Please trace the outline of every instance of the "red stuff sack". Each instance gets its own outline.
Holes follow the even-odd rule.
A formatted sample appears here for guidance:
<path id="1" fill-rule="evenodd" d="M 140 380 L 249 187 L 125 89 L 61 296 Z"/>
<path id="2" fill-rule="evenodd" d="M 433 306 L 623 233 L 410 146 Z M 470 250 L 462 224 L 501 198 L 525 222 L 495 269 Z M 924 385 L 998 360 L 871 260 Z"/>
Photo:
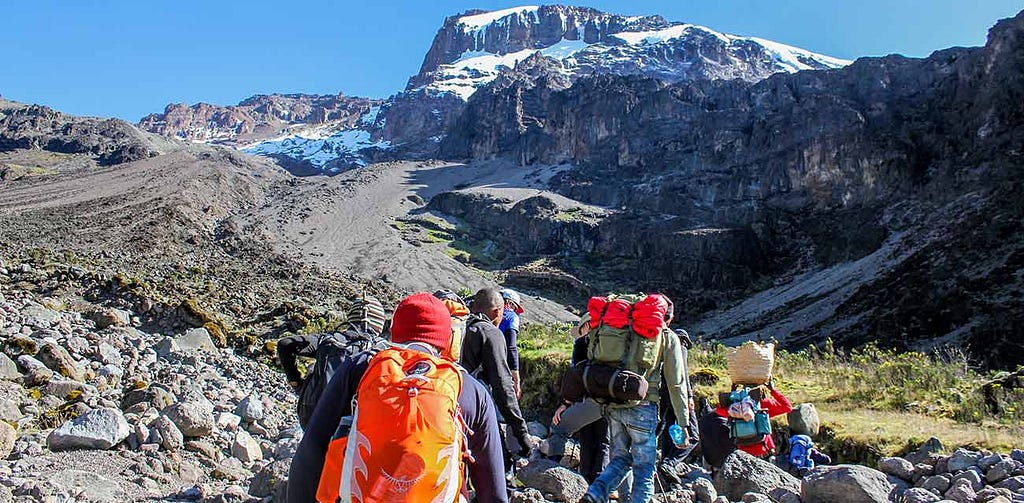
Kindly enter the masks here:
<path id="1" fill-rule="evenodd" d="M 665 325 L 666 319 L 665 319 L 669 309 L 669 302 L 665 296 L 658 294 L 651 294 L 638 301 L 633 305 L 632 320 L 632 327 L 634 331 L 641 336 L 650 339 L 657 337 Z"/>

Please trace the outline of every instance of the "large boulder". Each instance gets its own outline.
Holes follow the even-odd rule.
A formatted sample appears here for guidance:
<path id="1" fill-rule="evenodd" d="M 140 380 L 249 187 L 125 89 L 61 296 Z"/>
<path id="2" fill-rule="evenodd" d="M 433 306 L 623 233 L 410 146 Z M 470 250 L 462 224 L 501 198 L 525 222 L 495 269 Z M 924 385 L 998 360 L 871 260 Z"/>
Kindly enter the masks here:
<path id="1" fill-rule="evenodd" d="M 731 501 L 738 501 L 747 493 L 753 493 L 768 494 L 774 489 L 781 487 L 790 489 L 795 492 L 800 492 L 800 481 L 791 475 L 774 465 L 754 457 L 738 449 L 727 457 L 722 467 L 715 476 L 714 484 L 719 494 L 727 496 Z"/>
<path id="2" fill-rule="evenodd" d="M 85 375 L 83 369 L 79 367 L 77 363 L 67 350 L 57 344 L 51 343 L 47 343 L 42 346 L 36 356 L 43 364 L 54 372 L 70 379 L 78 381 L 83 381 Z"/>
<path id="3" fill-rule="evenodd" d="M 0 459 L 6 459 L 11 453 L 14 447 L 16 439 L 16 432 L 14 428 L 6 422 L 0 420 Z"/>
<path id="4" fill-rule="evenodd" d="M 231 446 L 231 455 L 246 465 L 263 460 L 262 450 L 259 444 L 250 434 L 243 430 L 239 430 L 235 435 L 234 440 Z"/>
<path id="5" fill-rule="evenodd" d="M 47 439 L 47 446 L 54 451 L 78 449 L 109 449 L 127 438 L 130 433 L 130 428 L 120 410 L 113 408 L 103 408 L 93 410 L 65 423 L 51 432 Z"/>
<path id="6" fill-rule="evenodd" d="M 1004 488 L 1016 493 L 1024 493 L 1024 476 L 1016 476 L 1007 479 L 995 485 L 996 488 Z"/>
<path id="7" fill-rule="evenodd" d="M 898 486 L 882 472 L 860 465 L 821 466 L 812 470 L 804 477 L 801 489 L 803 503 L 831 503 L 841 501 L 845 503 L 886 503 L 896 496 Z"/>
<path id="8" fill-rule="evenodd" d="M 12 380 L 20 378 L 21 374 L 18 369 L 16 363 L 12 360 L 5 353 L 0 353 L 0 379 Z"/>
<path id="9" fill-rule="evenodd" d="M 969 480 L 965 479 L 959 479 L 954 482 L 952 486 L 945 494 L 945 499 L 961 503 L 975 503 L 977 496 L 976 492 Z"/>
<path id="10" fill-rule="evenodd" d="M 897 457 L 887 457 L 879 460 L 878 469 L 883 473 L 895 476 L 907 481 L 914 481 L 914 465 L 905 459 Z"/>
<path id="11" fill-rule="evenodd" d="M 934 503 L 940 501 L 941 498 L 932 492 L 922 488 L 912 488 L 903 493 L 904 503 Z"/>
<path id="12" fill-rule="evenodd" d="M 531 462 L 518 473 L 519 480 L 528 487 L 536 489 L 543 493 L 553 495 L 554 500 L 575 503 L 582 498 L 588 487 L 586 480 L 580 475 L 564 467 L 553 461 L 545 459 L 538 459 Z"/>
<path id="13" fill-rule="evenodd" d="M 150 427 L 150 432 L 148 442 L 158 444 L 168 451 L 176 451 L 180 449 L 184 446 L 184 435 L 171 419 L 165 415 L 161 415 L 154 420 Z"/>
<path id="14" fill-rule="evenodd" d="M 216 347 L 208 331 L 204 328 L 193 328 L 176 337 L 166 337 L 158 343 L 155 349 L 159 357 L 165 358 L 174 353 L 193 350 L 199 351 L 212 352 L 216 352 Z"/>
<path id="15" fill-rule="evenodd" d="M 175 424 L 185 437 L 202 437 L 210 435 L 214 430 L 214 418 L 212 412 L 201 404 L 194 402 L 184 402 L 171 405 L 163 411 L 171 421 Z"/>
<path id="16" fill-rule="evenodd" d="M 273 501 L 284 501 L 285 499 L 288 476 L 290 464 L 290 460 L 279 460 L 268 464 L 261 469 L 255 474 L 249 487 L 249 494 L 261 498 L 269 496 L 273 496 Z"/>
<path id="17" fill-rule="evenodd" d="M 805 403 L 797 406 L 789 412 L 787 417 L 790 430 L 792 434 L 801 434 L 815 437 L 819 433 L 820 427 L 820 418 L 814 405 L 810 403 Z"/>
<path id="18" fill-rule="evenodd" d="M 957 449 L 949 458 L 947 467 L 950 472 L 958 472 L 972 467 L 977 466 L 982 456 L 979 452 L 971 451 L 964 449 Z"/>
<path id="19" fill-rule="evenodd" d="M 927 441 L 914 451 L 906 455 L 905 459 L 916 465 L 927 461 L 933 454 L 937 454 L 943 451 L 944 447 L 940 440 L 935 437 L 930 437 Z"/>

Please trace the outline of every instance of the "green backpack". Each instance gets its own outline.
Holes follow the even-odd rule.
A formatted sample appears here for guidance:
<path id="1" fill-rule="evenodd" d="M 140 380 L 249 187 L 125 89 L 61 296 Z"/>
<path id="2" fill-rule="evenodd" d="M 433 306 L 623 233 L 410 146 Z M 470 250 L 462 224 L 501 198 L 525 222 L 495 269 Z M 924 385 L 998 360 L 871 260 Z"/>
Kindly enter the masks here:
<path id="1" fill-rule="evenodd" d="M 660 334 L 653 338 L 648 338 L 640 335 L 633 328 L 632 322 L 622 328 L 617 328 L 603 322 L 603 316 L 612 304 L 626 302 L 631 306 L 647 296 L 641 295 L 622 295 L 620 296 L 608 296 L 606 305 L 602 307 L 601 317 L 597 318 L 600 323 L 589 332 L 588 359 L 592 362 L 631 371 L 649 380 L 661 357 L 662 335 Z"/>

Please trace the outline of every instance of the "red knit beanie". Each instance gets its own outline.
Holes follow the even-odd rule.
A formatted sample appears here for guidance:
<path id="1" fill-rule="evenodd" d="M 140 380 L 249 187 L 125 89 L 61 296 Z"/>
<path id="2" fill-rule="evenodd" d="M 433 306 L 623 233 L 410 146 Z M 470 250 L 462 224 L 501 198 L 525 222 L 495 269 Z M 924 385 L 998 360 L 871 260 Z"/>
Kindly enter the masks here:
<path id="1" fill-rule="evenodd" d="M 398 304 L 393 315 L 391 330 L 391 340 L 396 343 L 423 342 L 440 349 L 445 349 L 450 345 L 452 337 L 452 326 L 449 312 L 443 302 L 429 293 L 422 292 L 411 295 Z"/>

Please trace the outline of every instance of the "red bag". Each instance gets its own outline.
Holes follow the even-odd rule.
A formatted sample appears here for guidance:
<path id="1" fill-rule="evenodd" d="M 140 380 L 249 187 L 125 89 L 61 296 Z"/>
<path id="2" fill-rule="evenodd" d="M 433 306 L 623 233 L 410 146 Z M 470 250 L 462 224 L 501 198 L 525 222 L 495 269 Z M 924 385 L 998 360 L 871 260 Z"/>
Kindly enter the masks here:
<path id="1" fill-rule="evenodd" d="M 665 296 L 658 294 L 650 294 L 632 304 L 624 298 L 616 298 L 610 301 L 605 297 L 590 297 L 588 304 L 591 328 L 595 329 L 602 324 L 619 329 L 632 325 L 633 331 L 645 338 L 656 338 L 662 329 L 669 306 L 669 301 Z"/>

